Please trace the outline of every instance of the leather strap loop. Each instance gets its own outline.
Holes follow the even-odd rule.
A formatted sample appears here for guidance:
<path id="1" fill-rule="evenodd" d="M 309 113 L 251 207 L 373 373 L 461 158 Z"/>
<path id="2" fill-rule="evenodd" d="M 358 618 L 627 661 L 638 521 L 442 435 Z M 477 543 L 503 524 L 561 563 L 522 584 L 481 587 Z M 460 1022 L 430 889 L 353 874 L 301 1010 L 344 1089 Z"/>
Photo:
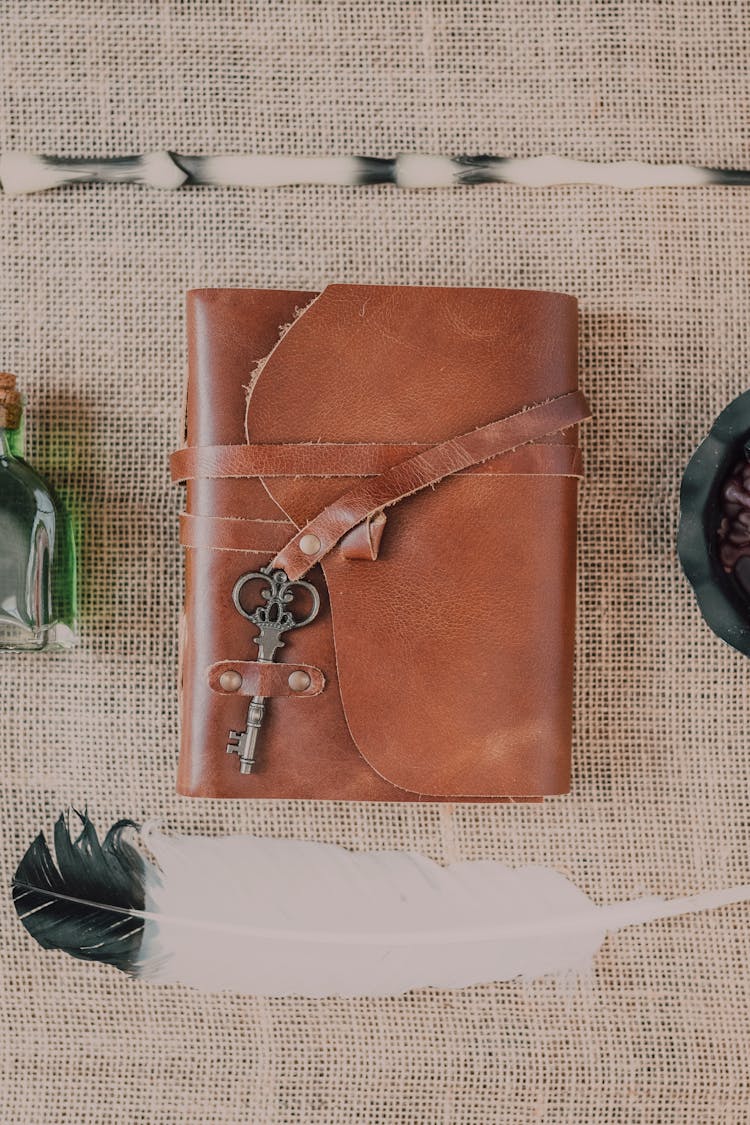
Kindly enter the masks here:
<path id="1" fill-rule="evenodd" d="M 325 686 L 325 678 L 323 672 L 315 666 L 304 664 L 281 663 L 277 664 L 251 661 L 234 661 L 228 660 L 214 663 L 207 668 L 208 684 L 212 691 L 224 696 L 236 695 L 242 697 L 250 697 L 257 695 L 267 698 L 278 697 L 297 697 L 302 698 L 320 695 Z M 302 690 L 294 690 L 288 680 L 296 672 L 306 673 L 309 678 L 309 686 Z M 235 689 L 226 689 L 222 687 L 220 681 L 223 674 L 236 673 L 241 677 L 241 685 Z"/>
<path id="2" fill-rule="evenodd" d="M 332 550 L 346 532 L 375 513 L 449 476 L 494 457 L 570 427 L 590 417 L 590 410 L 583 393 L 576 391 L 529 407 L 517 413 L 436 445 L 395 465 L 377 477 L 364 480 L 331 503 L 301 529 L 275 557 L 271 565 L 285 571 L 291 580 L 299 579 Z M 300 542 L 307 546 L 319 544 L 311 553 L 302 552 Z"/>
<path id="3" fill-rule="evenodd" d="M 373 561 L 377 559 L 387 518 L 385 513 L 381 511 L 363 521 L 348 531 L 342 538 L 340 545 L 341 552 L 347 559 Z"/>

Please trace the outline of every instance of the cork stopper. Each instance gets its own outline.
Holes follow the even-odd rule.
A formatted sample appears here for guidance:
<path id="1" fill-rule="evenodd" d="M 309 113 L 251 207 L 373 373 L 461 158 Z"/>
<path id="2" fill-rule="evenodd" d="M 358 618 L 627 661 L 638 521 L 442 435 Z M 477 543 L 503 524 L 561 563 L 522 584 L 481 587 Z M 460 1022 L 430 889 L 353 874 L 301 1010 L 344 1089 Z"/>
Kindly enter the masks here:
<path id="1" fill-rule="evenodd" d="M 5 372 L 0 372 L 0 428 L 11 430 L 17 429 L 20 424 L 22 411 L 22 397 L 17 388 L 15 375 Z"/>

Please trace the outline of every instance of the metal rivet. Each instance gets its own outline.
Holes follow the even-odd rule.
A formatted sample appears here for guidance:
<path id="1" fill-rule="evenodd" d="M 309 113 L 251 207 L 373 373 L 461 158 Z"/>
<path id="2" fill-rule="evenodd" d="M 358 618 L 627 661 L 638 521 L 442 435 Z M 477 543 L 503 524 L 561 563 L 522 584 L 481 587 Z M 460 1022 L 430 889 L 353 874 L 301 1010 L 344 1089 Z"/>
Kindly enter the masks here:
<path id="1" fill-rule="evenodd" d="M 308 689 L 311 684 L 311 677 L 307 672 L 300 670 L 296 670 L 289 675 L 288 680 L 288 684 L 291 690 L 295 692 L 302 692 Z"/>
<path id="2" fill-rule="evenodd" d="M 299 545 L 300 550 L 307 556 L 313 556 L 317 554 L 321 547 L 321 541 L 317 536 L 311 533 L 307 533 L 300 538 Z"/>
<path id="3" fill-rule="evenodd" d="M 239 690 L 242 685 L 243 679 L 242 675 L 234 669 L 223 671 L 219 679 L 219 684 L 222 690 L 229 692 L 235 692 Z"/>

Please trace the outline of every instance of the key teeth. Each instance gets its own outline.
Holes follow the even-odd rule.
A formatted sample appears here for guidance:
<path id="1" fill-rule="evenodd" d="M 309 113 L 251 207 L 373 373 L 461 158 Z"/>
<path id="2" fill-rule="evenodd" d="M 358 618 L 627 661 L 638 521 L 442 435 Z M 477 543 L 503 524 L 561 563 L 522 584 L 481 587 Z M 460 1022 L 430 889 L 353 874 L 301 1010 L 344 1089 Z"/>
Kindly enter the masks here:
<path id="1" fill-rule="evenodd" d="M 234 730 L 230 730 L 229 735 L 229 740 L 226 745 L 226 753 L 230 754 L 235 753 L 239 753 L 239 744 L 243 732 L 239 732 Z"/>

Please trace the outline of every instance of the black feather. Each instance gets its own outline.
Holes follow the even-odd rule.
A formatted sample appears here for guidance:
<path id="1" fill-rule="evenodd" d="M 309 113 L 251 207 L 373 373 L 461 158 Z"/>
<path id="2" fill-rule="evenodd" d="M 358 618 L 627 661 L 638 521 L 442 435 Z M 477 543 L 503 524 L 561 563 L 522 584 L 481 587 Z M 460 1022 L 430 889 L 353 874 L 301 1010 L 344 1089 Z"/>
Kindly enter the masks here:
<path id="1" fill-rule="evenodd" d="M 107 963 L 129 973 L 137 973 L 145 920 L 130 913 L 144 910 L 146 864 L 137 850 L 122 837 L 126 830 L 139 827 L 131 820 L 122 820 L 113 825 L 101 843 L 87 814 L 76 813 L 81 822 L 81 832 L 74 838 L 64 816 L 60 815 L 54 829 L 55 860 L 42 832 L 32 843 L 20 863 L 13 881 L 13 900 L 17 914 L 30 935 L 45 949 L 60 949 L 77 958 Z"/>
<path id="2" fill-rule="evenodd" d="M 455 179 L 457 184 L 471 185 L 498 182 L 503 182 L 502 166 L 508 162 L 508 158 L 485 155 L 459 155 L 451 158 L 456 171 Z"/>

